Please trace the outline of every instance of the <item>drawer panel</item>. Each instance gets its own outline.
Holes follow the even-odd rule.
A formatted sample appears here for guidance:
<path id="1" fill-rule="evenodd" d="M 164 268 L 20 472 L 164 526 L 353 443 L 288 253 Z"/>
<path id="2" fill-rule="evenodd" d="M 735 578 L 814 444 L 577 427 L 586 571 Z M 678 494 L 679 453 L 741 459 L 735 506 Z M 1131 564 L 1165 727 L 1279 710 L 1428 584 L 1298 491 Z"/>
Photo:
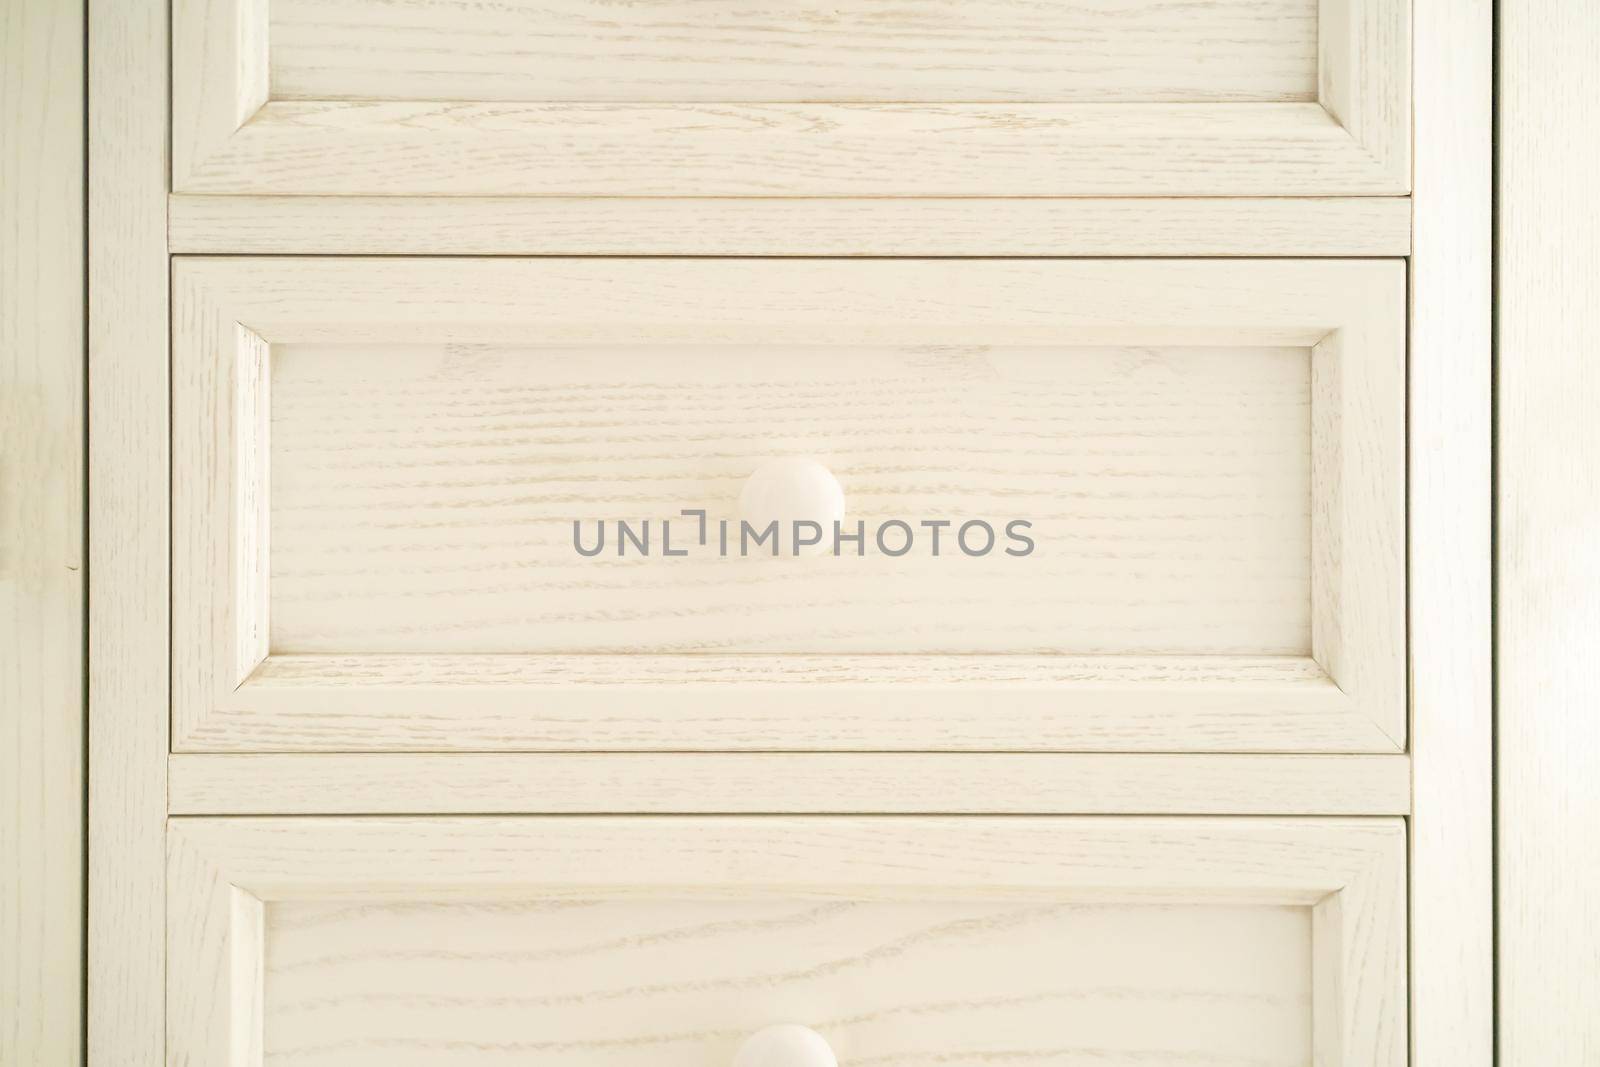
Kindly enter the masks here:
<path id="1" fill-rule="evenodd" d="M 1046 95 L 1066 101 L 1158 101 L 1162 100 L 1307 101 L 1317 98 L 1317 0 L 1216 0 L 1183 13 L 1154 5 L 1066 2 L 1031 9 L 1001 0 L 969 0 L 959 5 L 922 0 L 896 5 L 755 4 L 743 8 L 660 1 L 621 8 L 595 0 L 514 0 L 488 8 L 452 0 L 398 6 L 390 0 L 273 0 L 267 5 L 269 81 L 274 97 L 289 100 L 484 100 L 565 102 L 732 102 L 901 100 L 910 103 L 1031 101 Z M 1080 46 L 1092 37 L 1101 46 L 1092 52 Z M 420 55 L 416 45 L 425 36 L 430 48 Z"/>
<path id="2" fill-rule="evenodd" d="M 1395 194 L 1407 191 L 1409 5 L 1403 0 L 1210 0 L 1205 4 L 945 2 L 717 5 L 656 0 L 620 7 L 591 0 L 512 0 L 487 7 L 455 0 L 179 0 L 174 7 L 174 182 L 177 192 L 633 196 L 915 196 Z"/>
<path id="3" fill-rule="evenodd" d="M 892 819 L 818 818 L 175 820 L 171 834 L 169 1008 L 173 1062 L 226 1062 L 215 1050 L 244 1047 L 259 1064 L 601 1065 L 728 1063 L 743 1037 L 773 1023 L 802 1023 L 823 1034 L 843 1063 L 979 1062 L 1021 1056 L 1067 1066 L 1116 1062 L 1401 1065 L 1405 1048 L 1403 831 L 1398 820 Z"/>
<path id="4" fill-rule="evenodd" d="M 273 647 L 285 653 L 1052 653 L 1310 655 L 1311 349 L 1286 347 L 718 345 L 680 346 L 329 345 L 277 346 L 269 368 L 270 612 Z M 766 461 L 818 456 L 840 480 L 847 500 L 837 555 L 827 530 L 820 551 L 794 556 L 792 526 L 761 542 L 735 524 L 741 483 Z M 699 545 L 700 521 L 682 509 L 708 509 L 707 545 Z"/>
<path id="5" fill-rule="evenodd" d="M 739 1038 L 775 1023 L 804 1020 L 827 1037 L 846 1062 L 910 1062 L 925 1056 L 975 1060 L 1022 1048 L 1060 1063 L 1093 1063 L 1090 1049 L 1191 1061 L 1302 1063 L 1311 1027 L 1311 909 L 1304 906 L 1113 904 L 967 900 L 581 900 L 445 903 L 282 902 L 265 907 L 264 1061 L 322 1067 L 493 1063 L 686 1067 L 729 1063 Z"/>
<path id="6" fill-rule="evenodd" d="M 182 259 L 175 279 L 174 514 L 193 539 L 175 548 L 175 744 L 181 749 L 763 748 L 1393 749 L 1403 739 L 1402 524 L 1404 271 L 1397 262 L 936 262 Z M 842 491 L 842 511 L 770 528 L 740 497 L 768 463 L 821 463 Z"/>

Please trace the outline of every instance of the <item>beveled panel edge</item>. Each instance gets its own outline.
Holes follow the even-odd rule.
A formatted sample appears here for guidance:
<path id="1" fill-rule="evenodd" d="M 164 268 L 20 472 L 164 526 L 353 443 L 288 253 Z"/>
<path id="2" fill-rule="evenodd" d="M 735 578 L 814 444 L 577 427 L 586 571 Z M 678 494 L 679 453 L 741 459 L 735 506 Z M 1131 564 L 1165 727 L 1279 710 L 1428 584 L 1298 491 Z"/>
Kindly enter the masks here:
<path id="1" fill-rule="evenodd" d="M 283 195 L 948 197 L 1031 196 L 1389 196 L 1410 192 L 1409 179 L 1392 150 L 1398 130 L 1369 129 L 1314 102 L 1247 104 L 1206 103 L 943 105 L 870 104 L 660 105 L 619 104 L 515 105 L 487 102 L 269 100 L 236 123 L 203 94 L 198 125 L 192 102 L 175 113 L 173 188 L 186 193 Z M 234 92 L 249 98 L 249 85 L 238 83 Z"/>
<path id="2" fill-rule="evenodd" d="M 174 752 L 555 752 L 561 751 L 1078 752 L 1391 753 L 1401 748 L 1360 701 L 1342 690 L 1314 660 L 1305 657 L 877 656 L 575 656 L 270 656 L 243 685 L 208 702 L 203 695 L 174 720 Z M 647 690 L 659 693 L 641 708 L 636 697 Z M 819 708 L 816 697 L 823 683 L 828 701 Z"/>
<path id="3" fill-rule="evenodd" d="M 1411 201 L 1409 197 L 1260 198 L 739 198 L 178 196 L 169 197 L 169 242 L 172 253 L 429 255 L 982 257 L 991 256 L 1287 257 L 1402 256 L 1410 253 Z"/>

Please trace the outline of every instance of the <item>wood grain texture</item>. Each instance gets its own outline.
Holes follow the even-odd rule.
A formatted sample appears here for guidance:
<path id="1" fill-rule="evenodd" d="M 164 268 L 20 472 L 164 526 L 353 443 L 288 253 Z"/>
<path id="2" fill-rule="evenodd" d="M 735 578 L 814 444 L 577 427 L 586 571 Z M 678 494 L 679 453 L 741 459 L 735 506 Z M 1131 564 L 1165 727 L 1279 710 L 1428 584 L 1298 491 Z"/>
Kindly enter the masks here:
<path id="1" fill-rule="evenodd" d="M 950 901 L 835 900 L 607 899 L 481 903 L 360 904 L 289 901 L 267 905 L 264 1065 L 427 1067 L 518 1065 L 699 1067 L 730 1062 L 743 1037 L 773 1022 L 797 1020 L 822 1033 L 842 1062 L 867 1064 L 988 1063 L 1022 1058 L 1073 1067 L 1146 1059 L 1174 1065 L 1236 1062 L 1301 1067 L 1312 1032 L 1311 912 L 1294 906 L 1008 902 L 954 891 Z"/>
<path id="2" fill-rule="evenodd" d="M 995 2 L 980 8 L 921 0 L 874 19 L 849 19 L 832 9 L 748 11 L 708 33 L 670 8 L 596 9 L 577 0 L 540 8 L 536 32 L 514 4 L 460 20 L 453 5 L 347 1 L 342 9 L 255 0 L 179 0 L 174 9 L 174 186 L 179 192 L 352 195 L 731 196 L 1394 195 L 1409 190 L 1408 25 L 1404 0 L 1325 0 L 1316 12 L 1274 4 L 1032 6 Z M 627 64 L 589 65 L 617 49 L 627 50 Z M 355 31 L 363 34 L 360 50 L 338 44 Z M 810 54 L 796 60 L 797 24 Z M 645 28 L 660 18 L 677 26 L 673 32 Z M 1314 63 L 1303 58 L 1313 36 L 1320 44 Z M 691 84 L 676 71 L 692 60 Z M 530 64 L 545 51 L 564 59 Z"/>
<path id="3" fill-rule="evenodd" d="M 1130 754 L 926 754 L 625 753 L 457 754 L 177 754 L 169 760 L 169 810 L 176 815 L 628 813 L 758 814 L 771 812 L 820 813 L 1351 815 L 1404 815 L 1410 808 L 1408 756 L 1262 756 Z"/>
<path id="4" fill-rule="evenodd" d="M 1415 237 L 1411 274 L 1409 561 L 1414 790 L 1411 830 L 1412 1063 L 1417 1067 L 1489 1067 L 1493 1062 L 1492 648 L 1491 643 L 1491 394 L 1490 279 L 1492 5 L 1485 0 L 1421 0 L 1415 5 L 1417 108 Z"/>
<path id="5" fill-rule="evenodd" d="M 169 488 L 168 263 L 166 253 L 167 8 L 156 0 L 91 0 L 89 7 L 89 494 L 90 498 L 89 697 L 88 1059 L 94 1067 L 158 1067 L 166 1062 L 163 1039 L 165 770 L 169 685 Z"/>
<path id="6" fill-rule="evenodd" d="M 235 130 L 196 140 L 204 147 L 178 157 L 177 192 L 323 195 L 726 196 L 865 197 L 1398 195 L 1409 189 L 1388 160 L 1378 160 L 1319 104 L 727 104 L 534 104 L 306 101 L 271 101 Z"/>
<path id="7" fill-rule="evenodd" d="M 1376 293 L 1366 312 L 1324 339 L 1313 349 L 1312 504 L 1312 655 L 1347 693 L 1376 696 L 1374 717 L 1400 750 L 1406 744 L 1407 710 L 1403 694 L 1405 671 L 1405 475 L 1402 461 L 1387 462 L 1383 457 L 1403 451 L 1406 388 L 1404 369 L 1389 350 L 1389 338 L 1405 334 L 1406 311 L 1399 284 Z"/>
<path id="8" fill-rule="evenodd" d="M 1600 576 L 1594 539 L 1600 530 L 1600 497 L 1594 480 L 1600 440 L 1593 413 L 1600 389 L 1595 356 L 1600 353 L 1600 223 L 1595 210 L 1594 173 L 1600 157 L 1591 134 L 1600 118 L 1600 84 L 1593 61 L 1600 30 L 1592 4 L 1566 2 L 1499 6 L 1498 305 L 1497 565 L 1498 1062 L 1506 1067 L 1600 1062 L 1600 920 L 1593 892 L 1600 870 L 1593 842 L 1600 817 L 1600 718 L 1600 661 L 1593 648 L 1600 617 Z"/>
<path id="9" fill-rule="evenodd" d="M 1412 137 L 1412 3 L 1407 0 L 1323 0 L 1319 5 L 1319 102 L 1375 161 L 1379 162 L 1405 188 L 1410 189 Z"/>
<path id="10" fill-rule="evenodd" d="M 865 656 L 312 656 L 272 656 L 208 708 L 194 691 L 175 751 L 535 751 L 588 750 L 1097 751 L 1394 752 L 1396 742 L 1311 659 L 1296 657 Z"/>
<path id="11" fill-rule="evenodd" d="M 1172 988 L 1127 957 L 1128 971 L 1088 950 L 1112 927 L 1148 944 L 1184 913 L 1172 905 L 1207 905 L 1218 922 L 1279 922 L 1283 905 L 1300 912 L 1297 948 L 1273 941 L 1274 963 L 1309 970 L 1311 1032 L 1265 1061 L 1395 1067 L 1405 1062 L 1404 957 L 1404 828 L 1399 820 L 980 818 L 556 818 L 505 819 L 177 819 L 170 828 L 169 1038 L 176 1062 L 218 1062 L 238 1048 L 354 1057 L 458 1054 L 584 1057 L 611 1063 L 583 1019 L 609 1005 L 613 1035 L 662 1018 L 640 1004 L 676 996 L 702 1036 L 718 1049 L 735 1035 L 705 1031 L 723 1003 L 758 1017 L 800 1005 L 780 998 L 810 994 L 840 1005 L 841 1040 L 897 1044 L 908 1031 L 893 1020 L 852 1022 L 838 996 L 861 1004 L 895 992 L 955 1015 L 978 1010 L 961 988 L 963 959 L 979 974 L 997 967 L 1022 999 L 1059 992 L 1072 964 L 1000 963 L 994 956 L 1026 951 L 1013 937 L 1023 928 L 1047 943 L 1066 926 L 1084 932 L 1083 958 L 1125 991 L 1156 977 L 1149 1004 L 1165 1004 Z M 942 1039 L 984 1048 L 1023 1033 L 1034 1041 L 1060 1041 L 1061 1008 L 1041 1015 L 1024 999 L 987 1007 Z M 567 931 L 485 958 L 475 946 L 510 915 L 527 931 L 554 910 L 573 918 Z M 1113 1047 L 1152 1048 L 1142 1017 L 1108 1005 L 1098 1034 Z M 580 931 L 591 906 L 609 910 L 616 954 L 590 963 Z M 854 986 L 857 967 L 898 969 L 930 951 L 941 959 L 914 978 Z M 442 923 L 457 930 L 453 963 L 402 946 Z M 391 980 L 367 993 L 372 928 L 404 959 L 383 971 Z M 1053 1062 L 1102 1063 L 1104 1047 L 1068 1036 Z M 541 999 L 538 973 L 561 958 L 577 980 Z M 415 988 L 408 1018 L 433 1032 L 398 1031 L 382 1015 L 404 1005 Z M 502 1028 L 504 1047 L 460 1026 L 468 1016 Z M 551 1023 L 530 1035 L 526 1021 L 547 1000 Z M 453 967 L 452 992 L 440 994 L 434 961 Z M 556 1047 L 518 1044 L 548 1039 L 554 1026 L 573 1027 Z M 723 909 L 699 921 L 685 905 L 701 900 Z M 314 948 L 300 928 L 321 923 L 329 938 Z M 1026 1029 L 987 1029 L 1006 1014 Z M 1253 1042 L 1281 1040 L 1276 1025 Z M 1200 937 L 1192 922 L 1172 936 Z M 619 971 L 643 976 L 616 984 Z"/>
<path id="12" fill-rule="evenodd" d="M 85 542 L 84 282 L 83 15 L 82 6 L 22 0 L 0 15 L 0 1063 L 76 1067 L 82 1063 L 84 740 Z"/>
<path id="13" fill-rule="evenodd" d="M 1403 306 L 1398 264 L 1379 262 L 916 262 L 186 259 L 177 268 L 174 511 L 185 539 L 176 552 L 175 743 L 178 749 L 723 748 L 910 748 L 1089 749 L 1394 751 L 1403 737 L 1400 523 Z M 273 646 L 263 665 L 259 548 L 267 464 L 260 429 L 263 345 L 382 345 L 521 343 L 533 330 L 546 345 L 715 346 L 958 345 L 1315 346 L 1312 379 L 1327 408 L 1313 420 L 1315 522 L 1323 530 L 1313 562 L 1312 648 L 1324 650 L 1329 669 L 1295 655 L 1025 657 L 846 661 L 652 656 L 528 657 L 524 630 L 512 645 L 474 639 L 408 657 L 387 633 L 358 648 Z M 292 565 L 296 531 L 275 517 L 271 540 L 286 540 Z M 575 385 L 588 386 L 595 363 L 574 361 Z M 391 469 L 404 455 L 383 447 L 375 471 Z M 627 714 L 619 706 L 648 691 L 652 706 Z M 820 684 L 829 690 L 827 708 L 806 692 Z M 408 540 L 424 545 L 432 517 Z M 335 426 L 355 427 L 346 403 Z M 1148 384 L 1129 403 L 1150 404 Z"/>
<path id="14" fill-rule="evenodd" d="M 174 195 L 169 206 L 169 242 L 174 253 L 550 255 L 1079 256 L 1402 256 L 1410 250 L 1410 201 L 1405 197 L 1209 199 L 953 199 L 869 200 L 748 198 L 275 197 Z"/>
<path id="15" fill-rule="evenodd" d="M 270 380 L 270 647 L 275 654 L 678 654 L 691 653 L 1309 655 L 1311 648 L 1311 351 L 1302 348 L 726 346 L 559 347 L 272 345 Z M 768 459 L 812 456 L 831 469 L 846 494 L 845 531 L 865 523 L 862 549 L 793 555 L 788 542 L 741 557 L 738 498 L 745 479 Z M 957 533 L 970 521 L 987 522 L 997 546 L 983 557 L 964 556 Z M 619 553 L 621 523 L 648 528 L 651 556 Z M 893 520 L 911 524 L 909 552 L 896 532 L 881 547 L 872 533 Z M 1020 518 L 1037 549 L 1023 558 L 1005 530 Z M 605 537 L 599 556 L 574 551 L 574 522 L 588 544 Z M 733 559 L 717 554 L 720 523 L 731 529 Z M 686 507 L 707 510 L 706 548 Z M 948 523 L 936 545 L 923 520 Z"/>
<path id="16" fill-rule="evenodd" d="M 769 102 L 1230 101 L 1315 100 L 1317 89 L 1317 0 L 1218 0 L 1199 6 L 1076 0 L 1040 6 L 1005 0 L 916 0 L 895 4 L 748 3 L 737 6 L 665 0 L 622 6 L 591 0 L 511 0 L 488 7 L 461 0 L 400 3 L 388 0 L 271 0 L 267 38 L 273 99 L 597 102 Z"/>

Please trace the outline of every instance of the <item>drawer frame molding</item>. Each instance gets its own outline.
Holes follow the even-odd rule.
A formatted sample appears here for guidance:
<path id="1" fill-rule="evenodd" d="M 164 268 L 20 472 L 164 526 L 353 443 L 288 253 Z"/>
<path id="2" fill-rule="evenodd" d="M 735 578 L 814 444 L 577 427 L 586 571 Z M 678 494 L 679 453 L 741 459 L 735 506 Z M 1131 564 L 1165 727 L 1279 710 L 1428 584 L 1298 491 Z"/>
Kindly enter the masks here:
<path id="1" fill-rule="evenodd" d="M 213 258 L 180 258 L 173 283 L 173 519 L 182 536 L 173 551 L 173 746 L 176 751 L 722 750 L 1217 751 L 1399 752 L 1404 750 L 1404 278 L 1398 261 L 986 261 L 614 260 Z M 268 353 L 274 343 L 508 342 L 531 328 L 548 344 L 774 343 L 797 344 L 1258 344 L 1311 350 L 1311 640 L 1309 656 L 644 655 L 272 654 L 269 645 Z"/>
<path id="2" fill-rule="evenodd" d="M 495 900 L 668 892 L 709 896 L 779 894 L 786 898 L 912 899 L 959 891 L 1058 901 L 1244 902 L 1312 909 L 1312 1056 L 1324 1067 L 1404 1067 L 1407 1060 L 1406 1016 L 1392 1007 L 1405 999 L 1405 831 L 1400 819 L 1322 820 L 1085 818 L 651 817 L 514 818 L 352 819 L 173 819 L 168 835 L 167 1036 L 170 1063 L 254 1067 L 263 1062 L 265 907 L 278 900 Z"/>
<path id="3" fill-rule="evenodd" d="M 784 196 L 1308 196 L 1405 194 L 1410 180 L 1411 45 L 1409 0 L 1322 0 L 1319 9 L 1317 101 L 1275 103 L 765 103 L 583 103 L 387 100 L 271 100 L 268 45 L 271 0 L 175 0 L 173 11 L 173 190 L 182 193 L 353 195 Z"/>

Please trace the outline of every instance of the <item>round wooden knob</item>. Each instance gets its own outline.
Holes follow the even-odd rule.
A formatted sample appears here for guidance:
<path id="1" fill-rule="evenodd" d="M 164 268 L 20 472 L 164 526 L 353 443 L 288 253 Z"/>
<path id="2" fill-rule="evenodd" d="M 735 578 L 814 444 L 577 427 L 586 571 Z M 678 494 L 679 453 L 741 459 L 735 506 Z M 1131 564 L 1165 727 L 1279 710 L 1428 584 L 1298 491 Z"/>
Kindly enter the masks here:
<path id="1" fill-rule="evenodd" d="M 759 530 L 774 520 L 785 526 L 797 520 L 808 520 L 817 523 L 830 535 L 834 521 L 842 520 L 845 510 L 845 497 L 840 483 L 826 466 L 816 460 L 805 458 L 782 458 L 766 462 L 748 477 L 740 494 L 739 505 L 742 518 Z"/>
<path id="2" fill-rule="evenodd" d="M 827 1041 L 814 1030 L 799 1024 L 780 1024 L 763 1028 L 752 1035 L 740 1046 L 733 1060 L 733 1067 L 837 1067 L 837 1060 Z"/>

